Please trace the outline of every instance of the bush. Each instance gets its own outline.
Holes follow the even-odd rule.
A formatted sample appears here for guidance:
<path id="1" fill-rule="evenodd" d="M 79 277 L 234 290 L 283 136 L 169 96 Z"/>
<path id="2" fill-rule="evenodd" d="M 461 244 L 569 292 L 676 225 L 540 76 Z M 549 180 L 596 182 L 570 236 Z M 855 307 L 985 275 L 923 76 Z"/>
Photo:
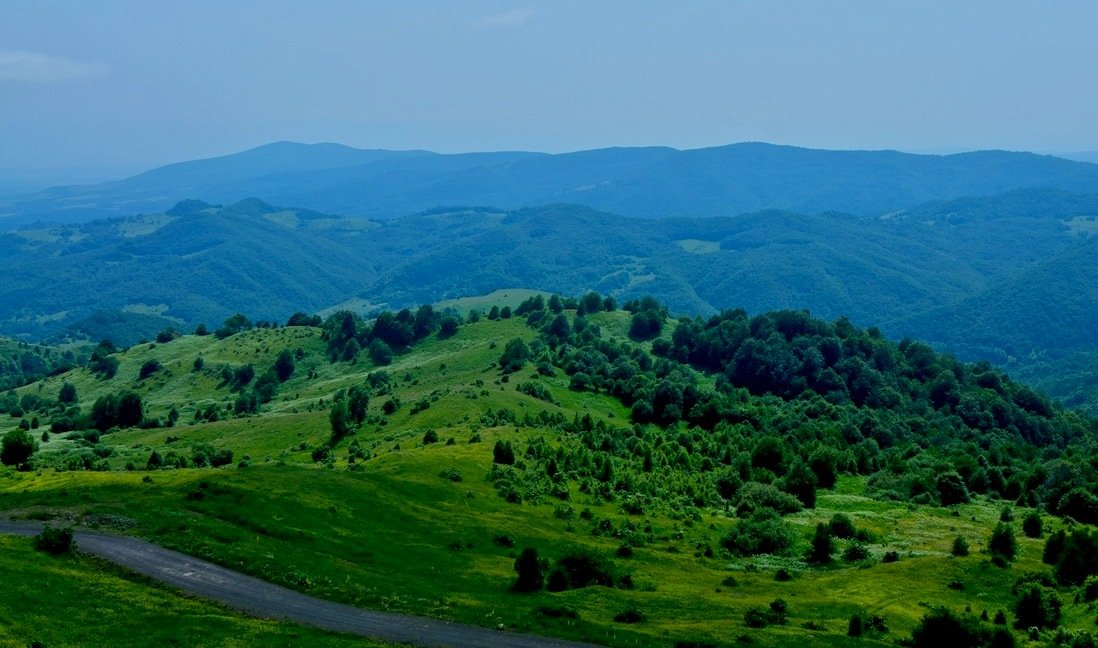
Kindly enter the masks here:
<path id="1" fill-rule="evenodd" d="M 999 522 L 993 531 L 988 543 L 988 549 L 992 557 L 993 562 L 1000 564 L 1005 564 L 1011 562 L 1016 558 L 1017 552 L 1017 544 L 1013 529 L 1009 524 Z"/>
<path id="2" fill-rule="evenodd" d="M 585 552 L 578 552 L 563 556 L 557 562 L 557 570 L 562 572 L 566 579 L 568 589 L 579 589 L 591 586 L 613 587 L 615 580 L 612 567 L 605 561 L 599 557 Z"/>
<path id="3" fill-rule="evenodd" d="M 1021 594 L 1015 606 L 1015 626 L 1019 628 L 1028 628 L 1033 627 L 1049 629 L 1058 627 L 1062 614 L 1062 603 L 1057 595 L 1052 590 L 1048 590 L 1038 584 L 1034 583 L 1029 585 Z"/>
<path id="4" fill-rule="evenodd" d="M 975 618 L 958 616 L 944 608 L 937 608 L 922 618 L 912 633 L 912 637 L 908 645 L 914 648 L 943 648 L 944 646 L 960 648 L 977 648 L 1005 646 L 1013 646 L 1013 637 L 1004 629 L 993 630 L 979 623 Z"/>
<path id="5" fill-rule="evenodd" d="M 856 528 L 850 517 L 842 513 L 837 513 L 832 516 L 828 526 L 831 533 L 834 537 L 845 539 L 853 538 L 856 532 Z"/>
<path id="6" fill-rule="evenodd" d="M 614 616 L 614 621 L 620 623 L 633 624 L 645 621 L 647 617 L 640 611 L 631 608 Z"/>
<path id="7" fill-rule="evenodd" d="M 862 544 L 855 543 L 848 546 L 844 551 L 842 556 L 844 561 L 849 562 L 855 562 L 868 559 L 870 556 L 868 549 Z"/>
<path id="8" fill-rule="evenodd" d="M 513 448 L 509 441 L 497 440 L 493 448 L 493 463 L 505 465 L 513 465 L 515 461 L 515 456 Z"/>
<path id="9" fill-rule="evenodd" d="M 514 590 L 520 592 L 532 592 L 542 589 L 544 582 L 544 575 L 545 561 L 539 557 L 536 549 L 528 547 L 524 549 L 514 563 L 514 569 L 518 576 L 513 586 Z"/>
<path id="10" fill-rule="evenodd" d="M 143 363 L 139 371 L 139 380 L 143 380 L 147 378 L 158 371 L 161 367 L 160 363 L 154 358 Z"/>
<path id="11" fill-rule="evenodd" d="M 27 430 L 17 428 L 5 434 L 0 441 L 0 464 L 17 467 L 26 464 L 38 449 L 38 443 Z"/>
<path id="12" fill-rule="evenodd" d="M 55 555 L 59 555 L 71 553 L 75 547 L 73 531 L 69 528 L 54 528 L 48 525 L 34 538 L 34 545 L 36 549 Z"/>
<path id="13" fill-rule="evenodd" d="M 954 557 L 964 557 L 969 555 L 970 551 L 968 542 L 961 536 L 957 536 L 954 540 L 951 552 Z"/>
<path id="14" fill-rule="evenodd" d="M 787 552 L 794 544 L 795 536 L 789 525 L 773 509 L 761 509 L 747 519 L 739 521 L 722 541 L 722 545 L 734 554 L 747 556 L 762 554 L 779 554 Z"/>
<path id="15" fill-rule="evenodd" d="M 439 441 L 439 436 L 435 430 L 429 430 L 424 433 L 422 440 L 423 445 L 428 445 L 436 443 Z"/>
<path id="16" fill-rule="evenodd" d="M 1024 535 L 1029 538 L 1040 538 L 1043 532 L 1043 521 L 1040 515 L 1037 511 L 1032 511 L 1023 518 L 1022 528 Z"/>
<path id="17" fill-rule="evenodd" d="M 834 543 L 832 540 L 832 529 L 827 525 L 821 523 L 817 525 L 806 559 L 809 563 L 818 564 L 829 564 L 832 560 L 832 555 L 834 551 Z"/>

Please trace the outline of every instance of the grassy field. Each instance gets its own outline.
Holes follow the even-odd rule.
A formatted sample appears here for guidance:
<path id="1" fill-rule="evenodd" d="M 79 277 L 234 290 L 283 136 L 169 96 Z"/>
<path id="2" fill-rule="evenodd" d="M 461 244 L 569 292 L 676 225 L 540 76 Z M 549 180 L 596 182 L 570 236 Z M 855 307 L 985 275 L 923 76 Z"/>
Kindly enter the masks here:
<path id="1" fill-rule="evenodd" d="M 561 411 L 624 425 L 630 412 L 610 397 L 568 390 L 566 375 L 543 379 L 558 405 L 518 393 L 514 386 L 533 375 L 529 366 L 505 382 L 493 366 L 508 339 L 534 335 L 520 319 L 464 325 L 452 338 L 426 341 L 387 368 L 403 406 L 390 416 L 376 418 L 336 448 L 331 466 L 311 461 L 311 450 L 329 437 L 328 408 L 333 392 L 363 381 L 374 368 L 368 362 L 329 364 L 318 330 L 299 328 L 249 331 L 224 340 L 189 336 L 161 345 L 141 345 L 121 354 L 118 376 L 104 382 L 82 369 L 19 390 L 55 395 L 65 380 L 75 385 L 85 409 L 100 395 L 128 388 L 143 394 L 150 417 L 164 417 L 173 405 L 181 412 L 180 424 L 168 429 L 116 431 L 102 438 L 113 451 L 109 472 L 0 472 L 0 512 L 16 517 L 80 522 L 142 537 L 317 596 L 351 604 L 621 646 L 663 646 L 686 640 L 728 646 L 748 639 L 758 645 L 848 645 L 847 622 L 854 613 L 883 616 L 889 631 L 863 636 L 859 645 L 895 645 L 933 605 L 990 616 L 1013 607 L 1012 583 L 1023 574 L 1048 570 L 1040 561 L 1043 541 L 1019 537 L 1020 556 L 1011 568 L 993 567 L 983 550 L 1003 503 L 981 501 L 946 509 L 869 499 L 864 478 L 842 477 L 834 491 L 821 491 L 817 508 L 786 517 L 798 532 L 801 556 L 816 525 L 840 511 L 874 534 L 870 560 L 813 569 L 797 557 L 730 558 L 719 545 L 736 520 L 717 508 L 697 516 L 667 512 L 635 516 L 572 488 L 570 502 L 507 503 L 488 479 L 495 440 L 506 439 L 520 451 L 535 437 L 557 444 L 570 441 L 544 428 L 481 425 L 481 414 L 503 406 L 519 412 Z M 512 593 L 513 561 L 524 546 L 553 559 L 577 548 L 600 554 L 634 578 L 632 590 L 597 587 L 554 593 Z M 269 366 L 282 348 L 303 349 L 304 359 L 262 415 L 194 424 L 195 410 L 233 399 L 216 377 L 219 364 Z M 233 450 L 235 465 L 218 469 L 142 470 L 151 451 L 188 453 L 195 442 Z M 56 561 L 28 552 L 24 541 L 4 540 L 28 565 L 19 574 L 91 568 L 81 561 Z M 788 624 L 749 629 L 743 613 L 779 598 L 788 602 Z M 107 572 L 102 575 L 142 600 L 168 600 L 197 612 L 211 609 Z M 298 630 L 236 620 L 223 614 L 218 636 L 269 632 L 274 644 Z M 631 558 L 615 556 L 622 539 L 604 531 L 607 527 L 644 529 Z M 1067 601 L 1064 626 L 1091 630 L 1095 611 Z M 592 315 L 606 334 L 623 334 L 629 322 L 623 313 Z M 74 451 L 79 443 L 56 435 L 40 450 L 45 457 Z M 347 458 L 351 438 L 372 455 L 350 470 Z M 949 554 L 957 535 L 967 538 L 973 555 L 958 559 Z M 139 382 L 139 366 L 155 357 L 163 369 Z M 644 614 L 641 623 L 616 623 L 613 617 L 631 609 Z M 371 398 L 369 410 L 376 415 L 390 395 Z M 4 619 L 14 618 L 14 601 L 0 607 Z M 898 562 L 880 562 L 886 551 L 898 552 Z M 424 444 L 426 431 L 435 430 L 440 442 Z M 790 572 L 791 580 L 776 580 L 779 568 Z M 58 628 L 54 641 L 73 638 Z M 204 359 L 203 371 L 193 369 L 197 356 Z M 87 587 L 108 587 L 93 579 Z"/>
<path id="2" fill-rule="evenodd" d="M 282 623 L 245 618 L 210 603 L 185 597 L 92 559 L 72 556 L 56 557 L 34 551 L 31 539 L 0 536 L 0 571 L 5 577 L 0 593 L 0 646 L 18 648 L 37 644 L 48 647 L 67 646 L 109 646 L 113 647 L 163 645 L 273 646 L 382 646 L 386 645 Z"/>

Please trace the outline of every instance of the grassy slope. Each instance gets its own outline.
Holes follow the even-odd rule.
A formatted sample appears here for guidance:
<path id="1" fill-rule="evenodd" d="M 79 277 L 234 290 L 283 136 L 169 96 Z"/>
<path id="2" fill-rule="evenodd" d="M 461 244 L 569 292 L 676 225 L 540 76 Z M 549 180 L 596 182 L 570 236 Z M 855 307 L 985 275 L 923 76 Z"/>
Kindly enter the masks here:
<path id="1" fill-rule="evenodd" d="M 277 622 L 240 617 L 214 604 L 185 597 L 95 560 L 81 557 L 54 557 L 33 550 L 31 539 L 0 536 L 0 573 L 4 573 L 4 586 L 0 593 L 0 646 L 23 647 L 37 641 L 46 646 L 109 646 L 116 647 L 178 644 L 182 637 L 187 645 L 251 646 L 289 646 L 307 644 L 311 646 L 378 646 L 382 644 Z"/>
<path id="2" fill-rule="evenodd" d="M 53 515 L 118 524 L 143 537 L 323 597 L 355 604 L 619 645 L 657 645 L 688 638 L 724 643 L 746 633 L 764 645 L 782 645 L 810 633 L 815 642 L 845 644 L 846 619 L 858 610 L 885 616 L 893 632 L 861 643 L 887 645 L 907 634 L 932 603 L 992 613 L 1011 607 L 1010 585 L 1019 574 L 1040 570 L 1041 541 L 1019 538 L 1022 554 L 1012 570 L 995 569 L 979 551 L 998 516 L 998 504 L 983 501 L 951 511 L 868 499 L 862 479 L 844 478 L 835 492 L 821 492 L 818 509 L 790 516 L 806 543 L 816 523 L 841 510 L 880 536 L 872 552 L 901 551 L 900 563 L 809 569 L 799 560 L 705 558 L 698 547 L 716 546 L 734 522 L 718 510 L 699 520 L 627 516 L 615 504 L 596 504 L 573 488 L 573 510 L 591 509 L 595 518 L 651 525 L 655 540 L 616 564 L 634 575 L 636 590 L 596 589 L 519 596 L 508 591 L 517 550 L 532 545 L 551 558 L 577 546 L 612 555 L 620 541 L 591 534 L 592 522 L 556 518 L 553 502 L 517 505 L 505 503 L 487 480 L 493 442 L 500 437 L 518 442 L 556 432 L 508 427 L 480 429 L 481 443 L 468 443 L 481 413 L 499 407 L 535 412 L 556 407 L 514 392 L 514 386 L 533 372 L 529 366 L 504 384 L 491 366 L 510 337 L 533 337 L 521 320 L 469 324 L 449 340 L 424 342 L 389 368 L 404 406 L 383 425 L 369 425 L 359 432 L 358 441 L 375 453 L 362 472 L 346 471 L 346 440 L 337 450 L 334 470 L 311 463 L 308 450 L 328 437 L 326 400 L 336 390 L 362 380 L 370 365 L 331 365 L 319 355 L 323 345 L 316 330 L 298 329 L 252 331 L 224 340 L 191 337 L 125 352 L 117 378 L 104 384 L 80 371 L 25 388 L 55 394 L 64 378 L 76 384 L 85 408 L 101 393 L 132 387 L 144 392 L 152 416 L 163 416 L 174 403 L 188 422 L 196 406 L 230 399 L 215 377 L 190 370 L 198 354 L 209 368 L 220 362 L 252 362 L 265 367 L 284 346 L 310 353 L 262 416 L 156 430 L 128 430 L 103 437 L 118 453 L 111 465 L 120 470 L 129 459 L 142 466 L 151 449 L 188 452 L 191 443 L 207 441 L 252 459 L 248 468 L 95 473 L 0 473 L 0 511 L 37 517 Z M 623 425 L 629 412 L 607 397 L 567 391 L 566 376 L 544 379 L 566 413 L 585 412 Z M 789 601 L 790 624 L 761 630 L 747 629 L 742 615 L 749 606 L 765 606 L 777 596 Z M 141 362 L 155 355 L 166 368 L 142 386 L 135 381 Z M 612 622 L 614 615 L 630 607 L 643 611 L 649 620 L 631 627 Z M 956 535 L 968 538 L 974 555 L 959 559 L 948 556 Z M 1068 626 L 1088 628 L 1093 620 L 1078 606 L 1068 606 Z M 596 316 L 606 331 L 623 331 L 627 321 L 621 313 Z M 537 611 L 545 605 L 579 611 L 579 620 L 552 618 Z M 420 441 L 426 429 L 435 429 L 444 442 L 424 447 Z M 788 568 L 797 576 L 786 584 L 773 580 L 776 568 Z M 409 404 L 421 398 L 432 398 L 430 408 L 413 415 Z M 492 540 L 504 532 L 515 539 L 515 548 L 500 547 Z M 71 441 L 53 440 L 42 451 L 59 453 Z M 462 482 L 444 479 L 441 470 L 460 470 Z M 372 399 L 369 410 L 377 413 L 385 397 Z M 954 580 L 965 582 L 964 592 L 946 588 Z M 720 585 L 731 574 L 739 586 Z M 188 499 L 191 491 L 202 491 L 203 499 Z M 809 621 L 824 629 L 805 630 Z"/>

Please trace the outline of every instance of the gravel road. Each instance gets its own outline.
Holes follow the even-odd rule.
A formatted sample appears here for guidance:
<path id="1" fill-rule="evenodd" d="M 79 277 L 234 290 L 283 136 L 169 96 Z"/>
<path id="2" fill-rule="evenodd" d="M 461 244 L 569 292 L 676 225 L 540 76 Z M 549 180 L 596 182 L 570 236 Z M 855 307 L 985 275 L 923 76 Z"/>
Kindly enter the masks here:
<path id="1" fill-rule="evenodd" d="M 75 539 L 79 550 L 192 594 L 219 602 L 229 607 L 256 617 L 287 620 L 328 630 L 418 646 L 444 648 L 580 648 L 594 645 L 501 631 L 402 614 L 364 610 L 311 597 L 136 538 L 76 530 Z M 41 523 L 0 520 L 0 533 L 28 536 L 36 535 L 43 527 Z"/>

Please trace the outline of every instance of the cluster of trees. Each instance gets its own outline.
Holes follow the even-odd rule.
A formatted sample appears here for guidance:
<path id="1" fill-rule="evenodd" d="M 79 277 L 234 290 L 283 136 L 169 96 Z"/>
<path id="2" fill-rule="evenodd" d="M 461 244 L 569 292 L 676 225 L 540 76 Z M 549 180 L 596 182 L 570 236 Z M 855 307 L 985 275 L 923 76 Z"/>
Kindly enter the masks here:
<path id="1" fill-rule="evenodd" d="M 743 486 L 754 482 L 791 495 L 806 507 L 814 506 L 816 488 L 831 488 L 838 473 L 870 475 L 870 489 L 879 496 L 945 506 L 965 502 L 975 493 L 1017 501 L 1087 521 L 1098 518 L 1098 499 L 1090 494 L 1098 483 L 1098 470 L 1089 460 L 1098 428 L 1094 421 L 1063 409 L 985 364 L 964 364 L 916 342 L 891 343 L 873 329 L 861 330 L 842 319 L 830 324 L 793 310 L 750 316 L 738 309 L 703 319 L 680 319 L 671 333 L 652 342 L 654 356 L 630 341 L 609 339 L 584 316 L 552 311 L 549 300 L 531 298 L 517 309 L 540 334 L 532 343 L 510 342 L 499 363 L 506 373 L 534 364 L 537 376 L 565 371 L 572 389 L 610 394 L 632 409 L 633 429 L 600 425 L 578 432 L 581 447 L 568 446 L 556 463 L 571 466 L 570 476 L 581 482 L 613 471 L 617 476 L 606 493 L 637 491 L 656 500 L 670 492 L 696 505 L 738 504 Z M 638 313 L 665 313 L 652 299 L 626 304 Z M 665 478 L 649 485 L 644 476 L 656 467 Z"/>
<path id="2" fill-rule="evenodd" d="M 322 327 L 329 357 L 332 362 L 355 360 L 364 349 L 375 364 L 384 365 L 391 363 L 394 353 L 404 353 L 415 343 L 433 334 L 445 337 L 452 336 L 463 322 L 457 311 L 436 311 L 431 305 L 422 305 L 415 310 L 403 309 L 395 313 L 388 311 L 381 312 L 372 322 L 368 322 L 358 315 L 348 311 L 338 311 L 324 320 Z"/>
<path id="3" fill-rule="evenodd" d="M 0 391 L 12 389 L 69 370 L 78 364 L 79 358 L 70 350 L 64 351 L 46 346 L 34 345 L 28 343 L 3 340 L 0 344 Z"/>

